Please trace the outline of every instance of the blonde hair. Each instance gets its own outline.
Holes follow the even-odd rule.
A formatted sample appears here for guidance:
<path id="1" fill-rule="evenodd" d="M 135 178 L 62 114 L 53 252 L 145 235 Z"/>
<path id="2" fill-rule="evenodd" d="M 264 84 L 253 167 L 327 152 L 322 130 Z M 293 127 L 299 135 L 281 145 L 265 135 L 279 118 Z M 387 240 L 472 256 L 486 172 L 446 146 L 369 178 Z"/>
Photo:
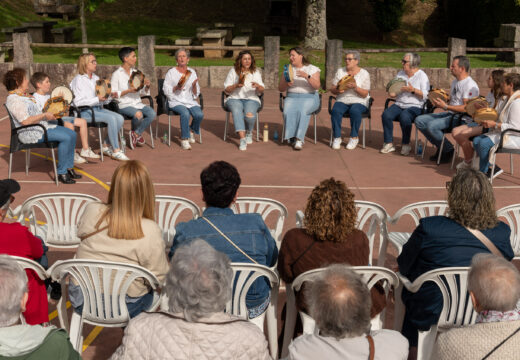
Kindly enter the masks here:
<path id="1" fill-rule="evenodd" d="M 90 53 L 85 53 L 79 56 L 77 65 L 78 73 L 81 75 L 83 75 L 87 73 L 87 70 L 86 70 L 88 63 L 90 55 L 91 56 L 95 57 L 94 53 L 88 52 Z"/>
<path id="2" fill-rule="evenodd" d="M 108 208 L 99 220 L 96 226 L 98 229 L 102 222 L 106 219 L 108 226 L 108 235 L 113 238 L 120 239 L 138 239 L 144 237 L 141 225 L 142 218 L 155 220 L 155 197 L 153 184 L 151 180 L 150 175 L 144 163 L 137 160 L 131 160 L 123 163 L 116 169 L 113 175 L 107 203 Z"/>

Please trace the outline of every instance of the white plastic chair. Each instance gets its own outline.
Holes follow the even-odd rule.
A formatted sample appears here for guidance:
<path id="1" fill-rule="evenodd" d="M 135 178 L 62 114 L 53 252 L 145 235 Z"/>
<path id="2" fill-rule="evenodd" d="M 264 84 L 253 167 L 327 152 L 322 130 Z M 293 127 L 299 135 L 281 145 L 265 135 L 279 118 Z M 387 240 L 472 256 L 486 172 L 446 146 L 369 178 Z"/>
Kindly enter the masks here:
<path id="1" fill-rule="evenodd" d="M 377 230 L 379 227 L 379 247 L 377 265 L 380 266 L 384 266 L 387 248 L 388 238 L 387 226 L 386 225 L 388 216 L 386 210 L 380 205 L 376 203 L 367 201 L 357 200 L 355 202 L 357 213 L 357 229 L 363 230 L 369 239 L 369 245 L 370 251 L 369 253 L 368 264 L 372 264 L 374 246 Z M 300 228 L 304 228 L 304 214 L 302 210 L 297 210 L 296 215 L 296 227 Z"/>
<path id="2" fill-rule="evenodd" d="M 163 239 L 165 243 L 165 247 L 169 249 L 171 247 L 176 231 L 175 226 L 180 215 L 186 210 L 191 211 L 190 219 L 195 219 L 201 216 L 201 210 L 194 202 L 188 199 L 181 197 L 161 195 L 156 195 L 155 199 L 156 207 L 155 219 L 161 230 L 163 235 Z"/>
<path id="3" fill-rule="evenodd" d="M 426 201 L 409 204 L 398 210 L 389 221 L 390 224 L 395 224 L 404 216 L 409 216 L 413 219 L 416 228 L 419 224 L 420 219 L 426 217 L 446 214 L 448 210 L 448 205 L 446 201 L 442 200 L 436 201 Z M 389 242 L 397 248 L 399 254 L 401 253 L 403 245 L 407 242 L 411 235 L 411 232 L 390 232 L 388 235 Z"/>
<path id="4" fill-rule="evenodd" d="M 130 264 L 97 260 L 76 259 L 57 261 L 49 270 L 52 279 L 61 282 L 62 290 L 62 296 L 57 306 L 60 326 L 69 332 L 71 342 L 75 350 L 81 354 L 83 341 L 82 331 L 84 323 L 106 327 L 125 327 L 129 321 L 129 315 L 125 300 L 128 288 L 135 279 L 142 278 L 153 288 L 153 302 L 148 311 L 154 311 L 159 305 L 159 295 L 157 290 L 160 286 L 158 279 L 149 271 L 141 266 Z M 65 282 L 70 275 L 80 287 L 84 298 L 83 310 L 81 316 L 73 310 L 71 322 L 69 327 L 66 305 L 66 295 Z"/>
<path id="5" fill-rule="evenodd" d="M 514 204 L 502 208 L 497 211 L 497 217 L 503 218 L 510 227 L 511 231 L 510 242 L 515 255 L 514 259 L 520 260 L 520 204 Z"/>
<path id="6" fill-rule="evenodd" d="M 313 281 L 327 268 L 320 268 L 308 271 L 300 275 L 290 284 L 286 284 L 286 292 L 287 298 L 286 315 L 282 353 L 282 358 L 288 356 L 288 347 L 293 337 L 297 314 L 295 292 L 299 291 L 304 282 L 309 281 Z M 362 276 L 370 290 L 378 281 L 382 281 L 387 300 L 390 288 L 397 289 L 399 285 L 399 280 L 396 274 L 387 268 L 374 266 L 357 266 L 352 268 L 354 271 Z M 303 334 L 309 334 L 316 333 L 320 330 L 316 326 L 313 317 L 301 311 L 299 313 L 302 320 L 303 330 Z M 371 330 L 383 329 L 383 322 L 385 318 L 386 308 L 371 321 L 372 326 Z M 387 307 L 390 306 L 390 301 L 387 301 Z"/>
<path id="7" fill-rule="evenodd" d="M 80 240 L 77 236 L 77 224 L 84 211 L 86 205 L 92 202 L 99 202 L 99 199 L 90 195 L 75 193 L 49 193 L 32 196 L 23 203 L 20 215 L 18 221 L 25 225 L 27 217 L 29 230 L 35 235 L 41 237 L 47 245 L 62 248 L 71 248 L 79 246 Z"/>
<path id="8" fill-rule="evenodd" d="M 276 221 L 275 228 L 271 229 L 271 233 L 277 244 L 278 249 L 280 249 L 282 238 L 282 234 L 284 222 L 288 215 L 288 210 L 281 202 L 268 198 L 246 197 L 238 197 L 234 204 L 230 207 L 236 214 L 245 213 L 259 213 L 265 222 L 271 212 L 277 212 L 278 216 Z"/>
<path id="9" fill-rule="evenodd" d="M 395 315 L 394 329 L 399 331 L 401 329 L 405 311 L 401 296 L 403 286 L 410 292 L 415 293 L 420 289 L 423 284 L 429 281 L 434 282 L 439 288 L 442 294 L 443 302 L 443 306 L 438 323 L 434 325 L 427 331 L 418 331 L 418 349 L 417 360 L 429 360 L 431 355 L 438 331 L 442 331 L 455 326 L 463 326 L 472 324 L 475 322 L 477 314 L 473 309 L 473 305 L 467 290 L 467 278 L 470 267 L 450 267 L 433 270 L 425 273 L 419 277 L 412 283 L 405 277 L 398 273 L 401 284 L 396 291 L 395 296 Z"/>
<path id="10" fill-rule="evenodd" d="M 233 279 L 233 283 L 235 287 L 231 301 L 226 306 L 226 312 L 247 319 L 256 325 L 264 332 L 264 319 L 266 320 L 267 326 L 267 335 L 271 357 L 276 360 L 278 352 L 277 327 L 277 307 L 279 287 L 279 277 L 277 273 L 268 267 L 261 265 L 246 263 L 232 263 L 231 266 L 234 274 Z M 248 319 L 248 314 L 246 304 L 246 296 L 249 289 L 255 280 L 262 277 L 267 277 L 270 283 L 271 288 L 270 297 L 270 302 L 265 312 L 261 315 L 253 319 Z"/>

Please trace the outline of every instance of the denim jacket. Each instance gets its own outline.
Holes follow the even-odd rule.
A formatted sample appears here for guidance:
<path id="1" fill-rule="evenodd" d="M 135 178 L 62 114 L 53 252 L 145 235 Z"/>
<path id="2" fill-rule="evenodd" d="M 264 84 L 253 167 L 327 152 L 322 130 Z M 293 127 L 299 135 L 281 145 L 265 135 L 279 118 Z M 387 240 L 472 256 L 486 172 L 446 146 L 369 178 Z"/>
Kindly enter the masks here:
<path id="1" fill-rule="evenodd" d="M 203 212 L 203 216 L 207 218 L 239 247 L 259 264 L 271 267 L 275 265 L 278 255 L 278 250 L 275 241 L 261 216 L 255 213 L 239 214 L 234 214 L 230 208 L 223 208 L 209 207 Z M 169 255 L 170 259 L 178 247 L 196 239 L 203 239 L 219 251 L 227 254 L 232 262 L 250 263 L 251 261 L 240 252 L 203 219 L 198 219 L 180 223 L 176 227 L 176 232 Z M 268 297 L 270 289 L 268 278 L 259 278 L 252 285 L 246 297 L 247 307 L 252 308 L 261 304 Z"/>

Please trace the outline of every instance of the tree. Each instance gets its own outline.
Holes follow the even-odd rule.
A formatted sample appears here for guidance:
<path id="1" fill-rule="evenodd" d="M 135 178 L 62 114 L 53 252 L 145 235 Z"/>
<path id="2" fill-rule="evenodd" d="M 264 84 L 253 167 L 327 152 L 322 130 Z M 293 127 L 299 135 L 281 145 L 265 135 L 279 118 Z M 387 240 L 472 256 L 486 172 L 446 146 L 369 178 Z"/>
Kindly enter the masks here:
<path id="1" fill-rule="evenodd" d="M 325 47 L 325 43 L 327 39 L 326 14 L 326 0 L 306 0 L 306 27 L 304 45 L 306 48 L 323 50 Z"/>
<path id="2" fill-rule="evenodd" d="M 87 32 L 86 27 L 85 10 L 85 6 L 90 12 L 94 12 L 99 5 L 101 3 L 105 2 L 109 3 L 115 0 L 80 0 L 80 21 L 82 40 L 82 44 L 87 44 Z M 83 53 L 87 53 L 89 48 L 85 47 L 82 49 Z"/>
<path id="3" fill-rule="evenodd" d="M 375 23 L 379 30 L 384 33 L 388 33 L 399 28 L 401 24 L 401 19 L 404 12 L 404 7 L 406 0 L 370 0 L 372 4 L 374 12 Z"/>

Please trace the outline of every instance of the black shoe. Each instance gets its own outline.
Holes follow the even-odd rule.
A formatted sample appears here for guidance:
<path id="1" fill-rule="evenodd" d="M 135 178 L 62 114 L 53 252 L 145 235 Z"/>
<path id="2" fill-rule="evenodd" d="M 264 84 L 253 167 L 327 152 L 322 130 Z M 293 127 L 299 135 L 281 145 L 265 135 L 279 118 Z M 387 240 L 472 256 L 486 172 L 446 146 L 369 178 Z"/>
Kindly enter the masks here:
<path id="1" fill-rule="evenodd" d="M 448 152 L 444 152 L 441 154 L 441 158 L 439 164 L 451 163 L 454 152 L 454 150 L 452 150 Z"/>
<path id="2" fill-rule="evenodd" d="M 72 179 L 69 173 L 65 173 L 67 174 L 59 174 L 58 177 L 59 182 L 66 184 L 74 184 L 77 182 L 73 179 Z"/>
<path id="3" fill-rule="evenodd" d="M 57 282 L 54 281 L 49 284 L 50 290 L 51 288 L 50 295 L 51 299 L 55 300 L 59 300 L 61 298 L 62 294 L 61 288 L 61 284 Z"/>
<path id="4" fill-rule="evenodd" d="M 495 178 L 504 172 L 498 165 L 495 165 L 495 167 L 492 178 L 494 179 Z M 492 166 L 490 166 L 487 171 L 486 175 L 491 181 L 491 176 Z"/>
<path id="5" fill-rule="evenodd" d="M 74 168 L 73 170 L 72 168 L 67 170 L 68 173 L 72 179 L 81 179 L 82 177 L 82 175 L 75 173 Z"/>
<path id="6" fill-rule="evenodd" d="M 439 153 L 439 152 L 438 148 L 434 155 L 430 156 L 429 159 L 431 161 L 437 162 L 438 157 Z"/>

